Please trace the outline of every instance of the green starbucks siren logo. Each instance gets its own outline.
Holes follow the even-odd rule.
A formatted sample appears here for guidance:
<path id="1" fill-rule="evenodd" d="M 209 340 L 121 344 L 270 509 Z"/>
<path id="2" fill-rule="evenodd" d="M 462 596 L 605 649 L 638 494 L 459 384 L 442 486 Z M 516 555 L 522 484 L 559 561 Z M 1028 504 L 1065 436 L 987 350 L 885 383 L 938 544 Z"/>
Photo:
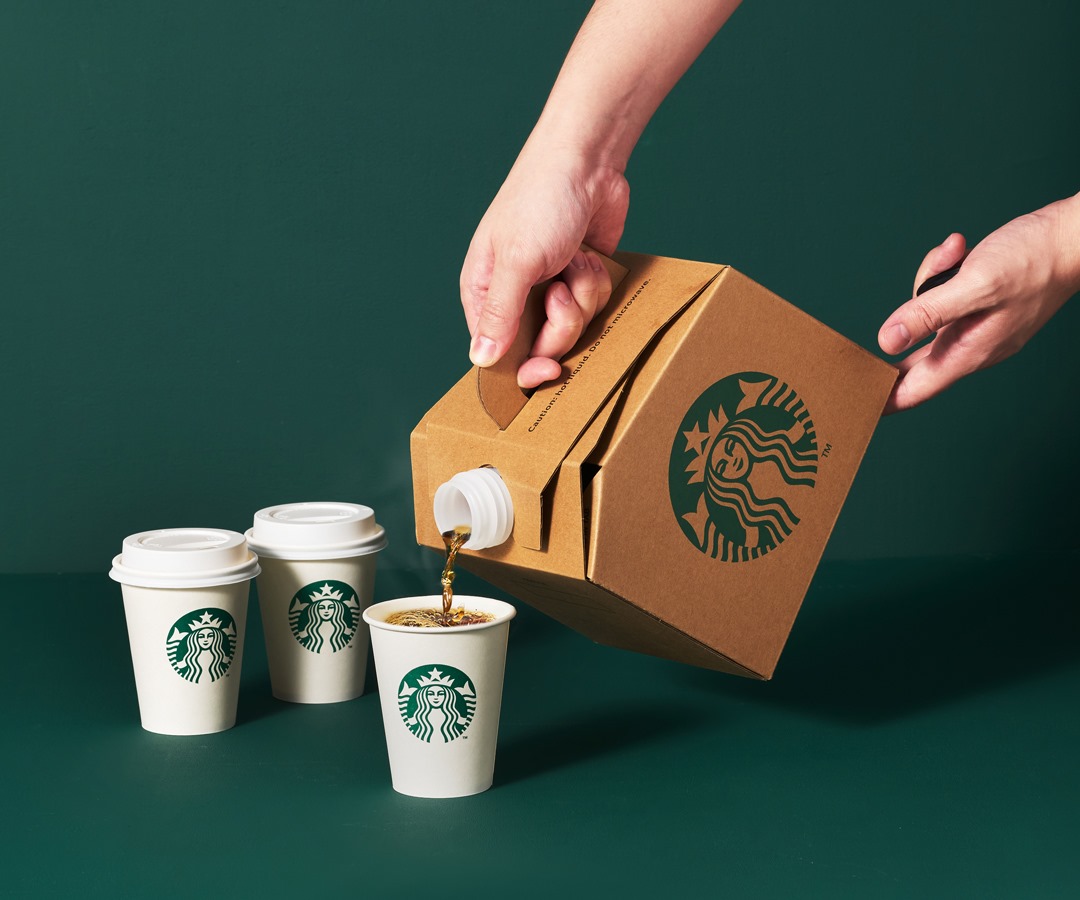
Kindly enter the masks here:
<path id="1" fill-rule="evenodd" d="M 815 429 L 805 405 L 792 388 L 772 375 L 745 371 L 722 379 L 704 391 L 689 409 L 673 442 L 669 468 L 669 487 L 674 514 L 685 535 L 702 553 L 726 562 L 740 562 L 761 557 L 780 545 L 800 521 L 796 512 L 801 495 L 815 486 L 819 454 Z"/>
<path id="2" fill-rule="evenodd" d="M 166 647 L 169 660 L 174 670 L 182 677 L 190 682 L 204 684 L 216 681 L 226 673 L 233 659 L 236 650 L 237 636 L 234 619 L 226 611 L 216 608 L 202 608 L 193 611 L 181 617 L 172 627 L 167 638 Z"/>
<path id="3" fill-rule="evenodd" d="M 477 699 L 469 678 L 458 669 L 444 665 L 425 665 L 413 669 L 403 678 L 398 691 L 398 708 L 404 724 L 419 739 L 429 743 L 449 743 L 462 735 L 472 720 L 475 712 Z"/>
<path id="4" fill-rule="evenodd" d="M 344 648 L 350 641 L 355 633 L 360 615 L 360 608 L 354 589 L 345 583 L 336 581 L 325 581 L 307 585 L 299 590 L 292 599 L 289 611 L 289 627 L 299 643 L 313 653 L 336 652 Z"/>

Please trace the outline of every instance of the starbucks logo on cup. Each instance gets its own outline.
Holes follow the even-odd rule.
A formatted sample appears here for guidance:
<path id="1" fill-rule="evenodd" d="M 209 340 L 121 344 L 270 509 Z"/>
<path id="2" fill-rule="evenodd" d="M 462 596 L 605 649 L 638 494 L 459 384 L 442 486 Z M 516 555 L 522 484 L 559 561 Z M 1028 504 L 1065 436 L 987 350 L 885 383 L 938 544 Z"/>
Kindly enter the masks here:
<path id="1" fill-rule="evenodd" d="M 307 585 L 299 590 L 291 600 L 289 612 L 289 623 L 292 633 L 303 647 L 314 653 L 334 653 L 344 648 L 350 641 L 355 633 L 360 615 L 360 608 L 355 591 L 346 583 L 328 580 Z"/>
<path id="2" fill-rule="evenodd" d="M 216 681 L 226 673 L 235 655 L 237 637 L 234 619 L 226 611 L 216 608 L 205 608 L 195 610 L 181 617 L 172 627 L 167 638 L 166 647 L 169 661 L 177 674 L 190 682 L 204 684 Z"/>
<path id="3" fill-rule="evenodd" d="M 687 411 L 673 442 L 669 468 L 669 486 L 673 512 L 685 536 L 705 555 L 728 563 L 757 559 L 778 547 L 798 525 L 800 501 L 816 484 L 819 454 L 815 427 L 803 402 L 791 387 L 771 374 L 744 372 L 723 378 L 705 390 Z"/>
<path id="4" fill-rule="evenodd" d="M 421 740 L 430 743 L 449 743 L 461 736 L 473 719 L 477 700 L 471 681 L 462 671 L 449 666 L 425 665 L 413 669 L 403 678 L 398 691 L 398 707 L 402 720 L 411 733 Z"/>

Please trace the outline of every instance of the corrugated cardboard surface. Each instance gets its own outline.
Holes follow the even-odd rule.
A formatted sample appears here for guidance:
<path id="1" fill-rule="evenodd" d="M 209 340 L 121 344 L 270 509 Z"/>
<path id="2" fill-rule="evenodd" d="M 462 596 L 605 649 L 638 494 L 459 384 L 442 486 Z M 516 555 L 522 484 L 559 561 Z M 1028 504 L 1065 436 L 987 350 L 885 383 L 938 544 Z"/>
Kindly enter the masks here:
<path id="1" fill-rule="evenodd" d="M 546 572 L 508 566 L 477 555 L 468 560 L 468 569 L 567 626 L 600 643 L 660 657 L 675 659 L 694 665 L 754 678 L 755 673 L 732 662 L 705 645 L 690 640 L 676 629 L 625 600 L 590 582 Z"/>
<path id="2" fill-rule="evenodd" d="M 734 270 L 727 269 L 659 343 L 631 380 L 623 407 L 593 483 L 593 514 L 589 578 L 615 593 L 629 597 L 676 628 L 723 653 L 747 669 L 766 676 L 771 675 L 896 375 L 892 368 Z M 723 374 L 756 372 L 778 374 L 804 404 L 817 435 L 818 457 L 814 487 L 779 485 L 767 494 L 782 495 L 801 520 L 779 546 L 756 559 L 727 563 L 699 551 L 683 534 L 669 498 L 669 460 L 687 407 Z"/>
<path id="3" fill-rule="evenodd" d="M 417 536 L 423 545 L 443 547 L 430 513 L 436 487 L 461 470 L 488 464 L 500 469 L 515 504 L 515 534 L 503 546 L 460 556 L 462 565 L 597 641 L 748 676 L 769 678 L 774 667 L 897 373 L 894 369 L 729 267 L 619 253 L 628 272 L 609 303 L 564 363 L 565 377 L 536 391 L 504 430 L 486 413 L 480 401 L 475 370 L 459 381 L 417 426 L 412 439 Z M 769 421 L 761 457 L 741 455 L 732 436 Z M 725 524 L 734 513 L 721 503 L 736 480 L 755 502 L 739 512 L 737 535 Z M 796 456 L 783 463 L 775 447 L 784 441 Z M 697 508 L 675 507 L 698 491 Z M 782 520 L 785 531 L 753 524 Z M 719 448 L 735 448 L 729 461 Z"/>

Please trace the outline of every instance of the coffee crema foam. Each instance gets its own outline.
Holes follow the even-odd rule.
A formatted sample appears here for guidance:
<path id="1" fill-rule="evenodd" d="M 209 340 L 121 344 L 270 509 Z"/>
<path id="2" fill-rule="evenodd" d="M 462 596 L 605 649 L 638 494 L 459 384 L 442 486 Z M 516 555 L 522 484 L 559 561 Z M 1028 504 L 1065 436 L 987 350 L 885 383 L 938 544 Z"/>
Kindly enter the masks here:
<path id="1" fill-rule="evenodd" d="M 446 612 L 435 608 L 427 608 L 399 611 L 388 616 L 385 620 L 387 624 L 421 628 L 458 627 L 493 621 L 494 615 L 487 613 L 467 610 L 463 607 L 456 607 Z"/>

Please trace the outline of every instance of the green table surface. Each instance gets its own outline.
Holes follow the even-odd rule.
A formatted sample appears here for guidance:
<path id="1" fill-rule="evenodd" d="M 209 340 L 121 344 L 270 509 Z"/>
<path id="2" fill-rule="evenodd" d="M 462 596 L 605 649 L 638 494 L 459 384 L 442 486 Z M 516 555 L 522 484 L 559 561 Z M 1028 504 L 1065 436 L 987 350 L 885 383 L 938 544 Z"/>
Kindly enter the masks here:
<path id="1" fill-rule="evenodd" d="M 825 897 L 1080 897 L 1080 622 L 1072 557 L 1015 561 L 960 559 L 823 564 L 817 575 L 772 682 L 754 682 L 593 644 L 523 605 L 512 625 L 494 787 L 477 797 L 433 801 L 404 797 L 392 791 L 373 676 L 363 697 L 344 704 L 302 707 L 272 699 L 256 603 L 249 618 L 237 726 L 225 733 L 180 739 L 140 730 L 119 586 L 102 575 L 0 576 L 9 639 L 3 657 L 3 832 L 0 836 L 0 895 L 17 897 L 138 896 L 544 897 L 557 892 L 634 896 Z M 417 587 L 416 572 L 380 574 L 376 600 Z M 29 609 L 62 611 L 44 635 Z M 483 584 L 462 574 L 461 592 L 483 591 Z"/>

